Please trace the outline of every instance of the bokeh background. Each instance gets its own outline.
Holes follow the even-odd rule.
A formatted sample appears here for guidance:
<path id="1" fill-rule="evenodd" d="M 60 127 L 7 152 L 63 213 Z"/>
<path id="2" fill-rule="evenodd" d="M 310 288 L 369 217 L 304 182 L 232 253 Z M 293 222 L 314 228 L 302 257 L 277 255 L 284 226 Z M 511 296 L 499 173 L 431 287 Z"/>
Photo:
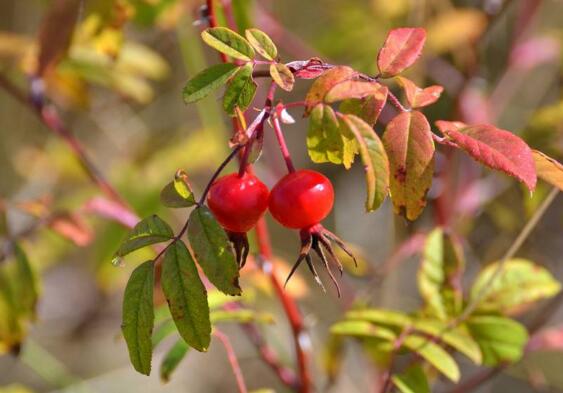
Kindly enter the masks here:
<path id="1" fill-rule="evenodd" d="M 122 289 L 135 265 L 151 256 L 149 250 L 137 253 L 120 266 L 113 266 L 110 259 L 127 229 L 94 214 L 90 206 L 101 197 L 63 141 L 48 130 L 28 108 L 0 88 L 0 202 L 12 234 L 24 233 L 22 245 L 41 276 L 41 293 L 37 316 L 18 356 L 0 356 L 0 392 L 232 392 L 237 388 L 223 348 L 214 340 L 208 354 L 190 353 L 167 384 L 160 382 L 157 371 L 148 378 L 133 372 L 120 331 Z M 532 146 L 561 160 L 563 151 L 563 97 L 562 92 L 563 4 L 562 0 L 306 0 L 233 0 L 243 11 L 237 21 L 263 29 L 273 37 L 285 62 L 318 56 L 333 64 L 348 64 L 368 74 L 376 74 L 375 56 L 389 29 L 400 26 L 426 27 L 428 36 L 423 58 L 406 74 L 421 85 L 442 84 L 446 90 L 439 102 L 425 111 L 430 119 L 459 119 L 469 123 L 489 122 L 519 134 Z M 180 167 L 187 171 L 198 193 L 227 153 L 231 122 L 221 113 L 219 94 L 187 108 L 180 95 L 187 78 L 218 60 L 216 55 L 200 42 L 199 0 L 130 0 L 128 9 L 134 12 L 121 30 L 99 30 L 110 0 L 84 0 L 69 55 L 46 81 L 47 94 L 61 110 L 65 121 L 95 163 L 141 217 L 157 212 L 179 228 L 187 213 L 161 207 L 158 193 Z M 354 301 L 409 311 L 420 305 L 415 283 L 418 257 L 394 252 L 404 241 L 437 225 L 436 197 L 446 195 L 446 219 L 464 238 L 464 249 L 468 264 L 464 280 L 470 281 L 482 265 L 500 258 L 550 189 L 542 182 L 533 196 L 511 178 L 482 169 L 463 155 L 438 156 L 437 174 L 424 215 L 413 224 L 394 216 L 388 200 L 375 214 L 364 213 L 364 183 L 361 164 L 346 172 L 342 167 L 311 164 L 305 147 L 306 123 L 294 109 L 296 124 L 284 128 L 296 166 L 320 169 L 335 183 L 337 205 L 325 224 L 353 245 L 364 257 L 359 269 L 348 269 L 341 281 L 345 295 L 339 300 L 332 289 L 325 295 L 302 270 L 286 289 L 297 298 L 309 330 L 317 390 L 337 392 L 372 392 L 376 374 L 373 363 L 353 343 L 347 347 L 342 371 L 329 388 L 322 355 L 329 328 Z M 40 0 L 0 0 L 0 73 L 26 90 L 27 74 L 34 66 L 38 29 L 52 2 Z M 483 392 L 563 391 L 563 333 L 560 342 L 547 351 L 535 351 L 477 390 Z M 563 280 L 563 198 L 559 197 L 517 254 L 547 267 L 559 280 Z M 251 308 L 273 314 L 276 323 L 260 329 L 286 365 L 294 364 L 289 327 L 267 281 L 251 265 L 241 279 Z M 238 326 L 234 323 L 221 328 L 231 338 L 250 389 L 269 388 L 285 391 Z M 280 269 L 286 271 L 299 250 L 297 234 L 279 227 L 267 217 Z M 284 173 L 283 161 L 268 127 L 263 155 L 255 169 L 269 187 Z M 287 101 L 301 100 L 311 83 L 303 81 L 292 92 L 279 95 Z M 548 325 L 563 328 L 563 308 L 550 315 Z M 155 351 L 154 368 L 174 339 L 168 339 Z M 61 213 L 58 224 L 42 225 L 41 220 L 53 212 Z M 462 375 L 470 375 L 475 368 L 461 359 Z M 528 310 L 522 319 L 533 318 L 538 309 Z M 382 115 L 383 124 L 394 112 L 388 108 Z M 263 102 L 264 90 L 259 91 L 256 102 Z"/>

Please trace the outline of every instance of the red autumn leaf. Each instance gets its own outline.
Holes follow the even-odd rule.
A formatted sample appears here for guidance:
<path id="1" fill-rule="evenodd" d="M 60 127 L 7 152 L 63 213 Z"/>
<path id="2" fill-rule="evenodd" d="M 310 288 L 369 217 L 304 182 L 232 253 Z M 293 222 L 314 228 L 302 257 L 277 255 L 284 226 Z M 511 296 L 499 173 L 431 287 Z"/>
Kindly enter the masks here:
<path id="1" fill-rule="evenodd" d="M 445 128 L 441 131 L 460 148 L 465 151 L 476 160 L 493 169 L 500 170 L 517 179 L 523 182 L 531 191 L 535 188 L 537 180 L 535 165 L 531 150 L 527 144 L 519 137 L 508 131 L 497 128 L 491 125 L 476 125 L 459 130 L 452 128 Z"/>
<path id="2" fill-rule="evenodd" d="M 399 28 L 390 31 L 378 55 L 377 62 L 380 72 L 383 77 L 388 77 L 396 75 L 412 65 L 416 61 L 420 55 L 426 39 L 426 33 L 424 29 L 420 28 Z"/>
<path id="3" fill-rule="evenodd" d="M 313 79 L 318 77 L 327 70 L 323 66 L 323 61 L 320 59 L 315 57 L 305 61 L 294 61 L 287 64 L 286 65 L 289 69 L 293 71 L 294 77 L 300 79 Z"/>
<path id="4" fill-rule="evenodd" d="M 556 160 L 537 150 L 532 150 L 533 160 L 534 158 L 537 176 L 547 182 L 563 191 L 563 165 Z"/>
<path id="5" fill-rule="evenodd" d="M 361 99 L 370 96 L 374 96 L 378 102 L 385 102 L 388 91 L 387 87 L 376 82 L 371 82 L 351 80 L 345 81 L 335 85 L 330 89 L 324 98 L 325 103 L 331 103 L 351 98 Z"/>
<path id="6" fill-rule="evenodd" d="M 39 51 L 37 71 L 37 75 L 43 76 L 45 72 L 56 65 L 61 59 L 70 45 L 75 24 L 78 18 L 81 2 L 78 0 L 56 0 L 52 2 L 49 10 L 42 23 L 39 34 Z"/>
<path id="7" fill-rule="evenodd" d="M 435 149 L 429 124 L 425 116 L 418 111 L 400 113 L 389 122 L 383 136 L 383 143 L 389 159 L 390 167 L 390 189 L 391 197 L 396 212 L 405 216 L 410 220 L 416 219 L 421 213 L 426 203 L 426 194 L 431 185 L 434 166 L 434 153 Z"/>
<path id="8" fill-rule="evenodd" d="M 63 237 L 70 240 L 78 246 L 85 246 L 91 243 L 93 237 L 93 233 L 91 229 L 81 217 L 75 214 L 69 213 L 62 214 L 58 214 L 49 219 L 48 224 L 49 228 Z"/>
<path id="9" fill-rule="evenodd" d="M 429 87 L 423 88 L 418 87 L 415 83 L 408 79 L 403 77 L 398 77 L 396 78 L 400 85 L 403 89 L 405 93 L 407 101 L 412 108 L 419 108 L 427 106 L 432 104 L 438 100 L 440 96 L 444 89 L 443 87 L 438 85 L 434 85 Z"/>
<path id="10" fill-rule="evenodd" d="M 337 66 L 322 74 L 312 85 L 305 99 L 306 107 L 305 114 L 308 115 L 313 107 L 323 102 L 327 93 L 336 85 L 340 83 L 351 79 L 357 75 L 357 72 L 351 68 L 346 66 Z"/>
<path id="11" fill-rule="evenodd" d="M 376 123 L 382 110 L 386 103 L 388 90 L 384 85 L 384 90 L 383 94 L 373 95 L 360 99 L 353 98 L 342 101 L 339 107 L 340 112 L 357 116 L 373 127 Z"/>

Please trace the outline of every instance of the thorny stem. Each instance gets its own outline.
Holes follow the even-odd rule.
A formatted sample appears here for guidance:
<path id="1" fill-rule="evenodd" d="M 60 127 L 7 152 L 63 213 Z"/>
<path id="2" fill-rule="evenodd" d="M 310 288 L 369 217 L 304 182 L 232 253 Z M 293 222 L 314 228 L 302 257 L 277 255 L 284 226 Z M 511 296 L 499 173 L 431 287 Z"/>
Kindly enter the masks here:
<path id="1" fill-rule="evenodd" d="M 240 366 L 236 355 L 228 337 L 218 329 L 215 329 L 213 333 L 222 343 L 226 351 L 228 360 L 230 364 L 237 383 L 239 393 L 246 393 L 248 392 Z"/>
<path id="2" fill-rule="evenodd" d="M 265 219 L 262 217 L 258 222 L 255 228 L 257 242 L 259 248 L 260 256 L 266 261 L 265 264 L 269 268 L 264 270 L 274 288 L 276 295 L 282 304 L 287 318 L 292 330 L 297 362 L 297 367 L 299 378 L 299 383 L 297 390 L 301 393 L 309 393 L 311 390 L 311 379 L 310 379 L 308 355 L 302 347 L 302 341 L 304 333 L 304 328 L 302 316 L 294 299 L 284 291 L 281 282 L 276 273 L 272 261 L 273 255 L 268 231 Z M 208 11 L 208 19 L 210 27 L 217 27 L 215 12 L 213 5 L 213 0 L 206 0 Z M 268 92 L 266 106 L 271 109 L 273 102 L 276 85 L 272 83 Z M 227 62 L 226 56 L 221 56 L 222 62 Z M 285 382 L 284 378 L 278 373 L 279 379 Z M 252 171 L 252 166 L 249 164 L 247 170 Z M 269 114 L 265 114 L 264 122 Z"/>

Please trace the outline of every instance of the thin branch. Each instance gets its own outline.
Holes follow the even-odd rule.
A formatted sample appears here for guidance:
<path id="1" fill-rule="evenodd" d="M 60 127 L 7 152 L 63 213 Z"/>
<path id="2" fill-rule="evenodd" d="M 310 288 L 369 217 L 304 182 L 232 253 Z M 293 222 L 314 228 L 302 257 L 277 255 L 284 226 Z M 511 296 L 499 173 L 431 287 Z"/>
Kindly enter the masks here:
<path id="1" fill-rule="evenodd" d="M 239 393 L 246 393 L 248 392 L 240 366 L 238 362 L 236 354 L 232 346 L 228 337 L 216 328 L 213 332 L 214 336 L 218 338 L 222 343 L 226 351 L 228 360 L 230 364 L 237 383 Z"/>
<path id="2" fill-rule="evenodd" d="M 276 113 L 277 112 L 272 121 L 277 140 L 283 157 L 288 171 L 290 173 L 295 172 L 295 168 L 292 161 L 281 127 L 279 119 L 281 110 L 278 106 Z"/>

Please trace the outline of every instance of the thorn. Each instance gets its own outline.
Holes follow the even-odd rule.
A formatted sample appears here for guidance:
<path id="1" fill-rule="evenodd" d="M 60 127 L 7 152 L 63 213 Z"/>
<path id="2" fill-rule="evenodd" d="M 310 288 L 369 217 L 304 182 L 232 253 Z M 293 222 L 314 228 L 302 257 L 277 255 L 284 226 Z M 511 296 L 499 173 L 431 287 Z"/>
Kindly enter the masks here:
<path id="1" fill-rule="evenodd" d="M 288 276 L 285 281 L 284 285 L 284 289 L 285 288 L 290 279 L 295 272 L 298 267 L 303 260 L 307 255 L 308 254 L 300 254 L 297 260 L 293 266 Z"/>
<path id="2" fill-rule="evenodd" d="M 309 254 L 311 247 L 312 241 L 312 237 L 310 234 L 304 235 L 302 233 L 301 240 L 301 247 L 299 256 L 297 260 L 293 266 L 284 284 L 284 288 L 285 288 L 289 280 L 292 276 L 300 264 L 303 260 Z"/>
<path id="3" fill-rule="evenodd" d="M 245 233 L 242 239 L 242 260 L 240 266 L 240 268 L 244 267 L 246 263 L 246 261 L 250 251 L 250 248 L 247 236 Z"/>

